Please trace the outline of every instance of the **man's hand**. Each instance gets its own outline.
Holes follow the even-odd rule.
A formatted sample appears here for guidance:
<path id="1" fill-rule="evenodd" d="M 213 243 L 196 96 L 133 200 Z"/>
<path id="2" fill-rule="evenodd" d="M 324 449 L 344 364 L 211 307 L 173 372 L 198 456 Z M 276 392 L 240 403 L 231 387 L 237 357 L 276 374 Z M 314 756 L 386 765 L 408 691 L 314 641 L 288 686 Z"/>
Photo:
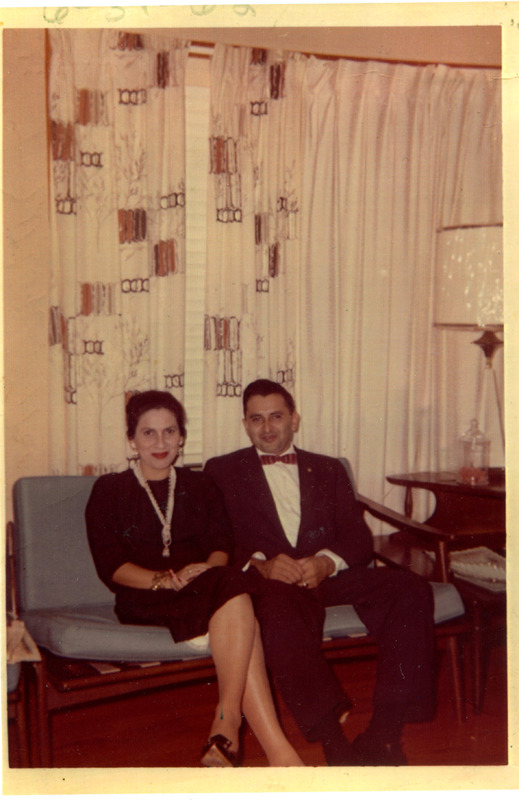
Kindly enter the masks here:
<path id="1" fill-rule="evenodd" d="M 298 563 L 302 570 L 302 578 L 297 584 L 311 589 L 315 588 L 327 577 L 333 574 L 335 567 L 333 560 L 326 555 L 314 556 L 298 560 Z"/>
<path id="2" fill-rule="evenodd" d="M 304 579 L 304 575 L 303 568 L 300 561 L 296 560 L 285 554 L 280 554 L 269 560 L 251 559 L 251 564 L 256 567 L 265 578 L 277 580 L 290 584 L 301 584 Z"/>

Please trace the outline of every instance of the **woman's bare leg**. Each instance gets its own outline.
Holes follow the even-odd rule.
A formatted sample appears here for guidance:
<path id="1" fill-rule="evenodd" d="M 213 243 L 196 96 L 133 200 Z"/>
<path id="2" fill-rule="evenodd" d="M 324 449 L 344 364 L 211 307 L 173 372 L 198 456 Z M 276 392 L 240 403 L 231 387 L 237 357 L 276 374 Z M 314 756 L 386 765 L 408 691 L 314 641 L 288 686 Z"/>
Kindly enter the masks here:
<path id="1" fill-rule="evenodd" d="M 239 744 L 238 736 L 242 718 L 240 714 L 254 638 L 254 612 L 249 595 L 243 594 L 232 598 L 219 608 L 211 618 L 209 624 L 210 645 L 218 680 L 219 700 L 211 728 L 210 735 L 222 734 L 232 743 L 231 750 L 237 751 Z"/>
<path id="2" fill-rule="evenodd" d="M 272 697 L 271 690 L 265 667 L 264 657 L 259 626 L 255 619 L 255 635 L 243 700 L 242 707 L 248 722 L 265 752 L 270 766 L 304 766 L 303 762 L 285 736 L 280 726 Z"/>
<path id="3" fill-rule="evenodd" d="M 231 749 L 237 751 L 242 707 L 250 725 L 264 750 L 271 766 L 302 766 L 302 762 L 283 734 L 277 717 L 264 664 L 263 650 L 258 626 L 249 595 L 244 594 L 232 598 L 215 612 L 209 623 L 211 649 L 217 673 L 219 690 L 219 701 L 211 729 L 210 735 L 222 734 L 231 741 Z"/>

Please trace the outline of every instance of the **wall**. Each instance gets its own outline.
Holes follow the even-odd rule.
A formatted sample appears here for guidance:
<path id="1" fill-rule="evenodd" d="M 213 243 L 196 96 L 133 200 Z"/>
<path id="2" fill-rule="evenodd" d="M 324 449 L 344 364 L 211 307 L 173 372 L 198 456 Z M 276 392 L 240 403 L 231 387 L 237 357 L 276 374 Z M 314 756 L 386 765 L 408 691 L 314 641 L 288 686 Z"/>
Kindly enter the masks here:
<path id="1" fill-rule="evenodd" d="M 472 26 L 414 27 L 339 27 L 288 27 L 278 26 L 270 28 L 253 27 L 215 28 L 178 28 L 178 35 L 193 42 L 219 42 L 256 47 L 277 48 L 324 55 L 335 55 L 352 58 L 446 64 L 501 67 L 501 32 L 499 26 L 473 25 Z"/>
<path id="2" fill-rule="evenodd" d="M 3 91 L 4 117 L 4 287 L 5 461 L 5 479 L 7 495 L 6 518 L 11 519 L 11 486 L 18 477 L 48 473 L 48 359 L 47 342 L 48 284 L 50 265 L 50 239 L 48 213 L 45 108 L 45 39 L 43 30 L 4 30 L 3 35 L 4 59 L 4 84 Z"/>

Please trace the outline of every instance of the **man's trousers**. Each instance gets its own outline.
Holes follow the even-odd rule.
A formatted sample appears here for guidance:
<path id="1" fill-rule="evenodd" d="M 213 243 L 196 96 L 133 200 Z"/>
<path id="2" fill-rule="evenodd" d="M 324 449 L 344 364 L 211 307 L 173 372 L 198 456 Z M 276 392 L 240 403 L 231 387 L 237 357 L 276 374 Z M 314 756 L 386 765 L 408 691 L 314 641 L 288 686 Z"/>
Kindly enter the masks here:
<path id="1" fill-rule="evenodd" d="M 338 717 L 353 705 L 325 658 L 321 648 L 326 607 L 351 603 L 378 644 L 378 657 L 375 690 L 373 700 L 375 709 L 398 708 L 405 721 L 420 721 L 432 718 L 434 707 L 433 674 L 434 633 L 432 589 L 426 581 L 413 573 L 385 568 L 351 567 L 323 581 L 317 589 L 311 590 L 262 577 L 253 567 L 250 571 L 251 593 L 261 630 L 266 663 L 276 686 L 304 735 L 310 742 L 318 738 L 313 730 L 332 713 Z"/>

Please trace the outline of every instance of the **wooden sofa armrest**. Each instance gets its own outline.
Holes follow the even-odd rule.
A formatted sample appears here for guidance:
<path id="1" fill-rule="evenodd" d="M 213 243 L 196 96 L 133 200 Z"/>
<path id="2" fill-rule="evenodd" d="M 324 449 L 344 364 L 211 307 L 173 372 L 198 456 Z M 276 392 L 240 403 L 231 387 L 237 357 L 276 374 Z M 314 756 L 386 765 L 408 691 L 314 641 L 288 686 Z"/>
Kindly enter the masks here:
<path id="1" fill-rule="evenodd" d="M 6 553 L 7 587 L 6 608 L 7 614 L 10 619 L 17 619 L 18 615 L 18 601 L 16 579 L 15 559 L 14 550 L 14 523 L 8 520 L 6 528 Z"/>
<path id="2" fill-rule="evenodd" d="M 410 518 L 362 495 L 358 495 L 357 499 L 364 511 L 369 513 L 375 518 L 395 526 L 395 531 L 403 531 L 429 544 L 436 553 L 439 575 L 441 582 L 449 582 L 449 556 L 448 543 L 452 539 L 452 535 L 424 523 L 421 523 Z M 376 553 L 376 543 L 375 546 L 375 554 L 386 563 L 394 563 L 385 555 Z"/>

